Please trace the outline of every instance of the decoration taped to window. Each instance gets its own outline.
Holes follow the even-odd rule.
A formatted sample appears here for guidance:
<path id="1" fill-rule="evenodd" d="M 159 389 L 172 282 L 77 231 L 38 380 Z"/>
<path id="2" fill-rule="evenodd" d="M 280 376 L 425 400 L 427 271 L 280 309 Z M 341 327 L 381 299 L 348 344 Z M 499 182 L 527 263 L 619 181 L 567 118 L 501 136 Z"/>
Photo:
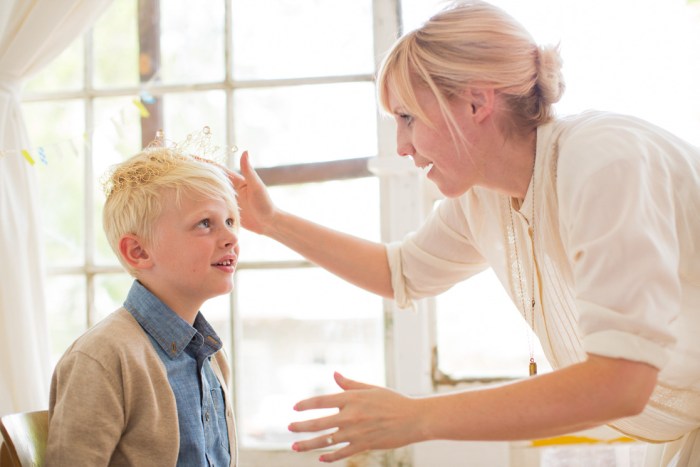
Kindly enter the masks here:
<path id="1" fill-rule="evenodd" d="M 16 156 L 21 156 L 32 166 L 36 165 L 37 158 L 43 165 L 47 166 L 51 160 L 62 159 L 64 150 L 68 147 L 68 152 L 77 157 L 79 155 L 78 144 L 89 145 L 90 141 L 90 136 L 101 129 L 103 125 L 97 125 L 90 135 L 86 131 L 79 136 L 71 137 L 48 143 L 44 142 L 40 146 L 23 148 L 0 148 L 0 159 L 5 157 Z M 123 128 L 125 124 L 125 112 L 136 110 L 142 118 L 147 118 L 151 115 L 143 103 L 150 104 L 155 103 L 156 99 L 147 90 L 142 90 L 137 98 L 133 98 L 131 106 L 124 106 L 108 120 L 120 136 L 124 137 Z"/>

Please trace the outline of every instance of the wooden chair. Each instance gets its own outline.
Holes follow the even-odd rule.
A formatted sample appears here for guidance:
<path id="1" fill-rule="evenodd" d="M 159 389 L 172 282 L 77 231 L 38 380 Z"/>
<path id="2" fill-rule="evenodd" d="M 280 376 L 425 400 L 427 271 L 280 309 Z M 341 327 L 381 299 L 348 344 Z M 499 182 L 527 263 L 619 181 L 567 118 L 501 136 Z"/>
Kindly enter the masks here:
<path id="1" fill-rule="evenodd" d="M 4 441 L 0 450 L 0 467 L 42 467 L 44 463 L 48 431 L 48 411 L 39 411 L 6 415 L 0 418 L 0 431 Z"/>

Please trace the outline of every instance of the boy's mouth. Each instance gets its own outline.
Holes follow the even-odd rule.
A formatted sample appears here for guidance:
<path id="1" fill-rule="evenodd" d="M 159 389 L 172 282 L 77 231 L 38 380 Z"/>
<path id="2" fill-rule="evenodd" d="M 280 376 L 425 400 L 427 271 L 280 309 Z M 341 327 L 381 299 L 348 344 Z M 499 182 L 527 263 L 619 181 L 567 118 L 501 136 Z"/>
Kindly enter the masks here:
<path id="1" fill-rule="evenodd" d="M 237 264 L 237 256 L 232 254 L 227 254 L 221 258 L 216 262 L 212 264 L 213 267 L 220 268 L 229 272 L 232 272 L 235 268 Z"/>

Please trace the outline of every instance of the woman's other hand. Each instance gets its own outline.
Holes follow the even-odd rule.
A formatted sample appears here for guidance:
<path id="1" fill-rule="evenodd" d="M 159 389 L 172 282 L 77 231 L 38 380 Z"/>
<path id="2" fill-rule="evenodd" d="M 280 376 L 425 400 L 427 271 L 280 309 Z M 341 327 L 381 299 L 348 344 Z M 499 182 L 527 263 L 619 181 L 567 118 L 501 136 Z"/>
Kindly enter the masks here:
<path id="1" fill-rule="evenodd" d="M 398 448 L 414 442 L 422 441 L 419 416 L 420 400 L 407 397 L 389 389 L 370 385 L 351 380 L 335 372 L 334 376 L 336 383 L 345 391 L 337 394 L 319 396 L 304 400 L 295 405 L 295 410 L 302 411 L 315 409 L 338 408 L 338 414 L 292 423 L 288 429 L 293 432 L 316 432 L 330 430 L 336 431 L 294 443 L 292 449 L 300 452 L 340 445 L 338 450 L 321 455 L 319 460 L 323 462 L 333 462 L 367 450 Z"/>

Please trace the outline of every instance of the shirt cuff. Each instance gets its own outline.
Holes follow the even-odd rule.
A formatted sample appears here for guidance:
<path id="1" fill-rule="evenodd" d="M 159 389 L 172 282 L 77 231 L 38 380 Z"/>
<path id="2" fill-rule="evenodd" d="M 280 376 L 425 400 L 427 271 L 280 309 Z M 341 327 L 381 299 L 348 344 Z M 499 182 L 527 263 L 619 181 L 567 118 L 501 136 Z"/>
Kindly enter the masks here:
<path id="1" fill-rule="evenodd" d="M 663 368 L 669 359 L 669 351 L 661 345 L 643 338 L 636 335 L 616 330 L 605 330 L 588 335 L 583 337 L 583 346 L 586 352 L 592 354 L 612 358 L 619 358 L 632 361 L 643 362 L 655 367 L 659 370 Z"/>
<path id="2" fill-rule="evenodd" d="M 409 298 L 403 278 L 403 274 L 401 256 L 401 249 L 402 241 L 395 241 L 385 245 L 388 263 L 391 273 L 391 280 L 394 293 L 394 300 L 397 307 L 401 309 L 416 309 L 413 300 Z"/>

